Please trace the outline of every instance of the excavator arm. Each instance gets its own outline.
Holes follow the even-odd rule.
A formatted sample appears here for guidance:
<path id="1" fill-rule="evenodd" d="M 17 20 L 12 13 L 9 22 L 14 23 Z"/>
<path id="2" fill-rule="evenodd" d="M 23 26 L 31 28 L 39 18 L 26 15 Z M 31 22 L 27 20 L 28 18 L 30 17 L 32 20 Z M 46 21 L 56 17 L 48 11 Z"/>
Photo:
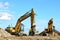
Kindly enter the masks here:
<path id="1" fill-rule="evenodd" d="M 27 13 L 20 17 L 17 22 L 15 28 L 16 31 L 20 32 L 21 30 L 21 25 L 22 23 L 21 22 L 27 18 L 31 16 L 31 13 L 27 12 Z"/>
<path id="2" fill-rule="evenodd" d="M 34 14 L 35 16 L 33 8 L 30 13 L 30 11 L 26 13 L 18 19 L 17 24 L 16 22 L 15 30 L 19 32 L 22 30 L 20 30 L 21 28 L 21 22 L 29 17 L 31 18 L 31 29 L 35 31 L 35 23 L 34 25 L 35 21 L 35 17 Z"/>
<path id="3" fill-rule="evenodd" d="M 48 23 L 48 30 L 49 32 L 52 31 L 53 25 L 53 18 L 51 18 Z"/>
<path id="4" fill-rule="evenodd" d="M 52 32 L 53 26 L 53 18 L 51 18 L 48 23 L 48 29 L 45 29 L 45 32 L 49 33 Z"/>

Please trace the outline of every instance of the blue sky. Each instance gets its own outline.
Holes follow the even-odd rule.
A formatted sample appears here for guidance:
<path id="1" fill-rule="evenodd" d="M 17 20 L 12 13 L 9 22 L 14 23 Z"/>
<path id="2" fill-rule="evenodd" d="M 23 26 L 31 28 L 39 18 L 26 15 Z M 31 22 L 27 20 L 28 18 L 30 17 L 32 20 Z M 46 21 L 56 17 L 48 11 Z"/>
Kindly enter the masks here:
<path id="1" fill-rule="evenodd" d="M 46 28 L 48 27 L 48 22 L 52 17 L 54 20 L 54 25 L 56 30 L 60 31 L 60 0 L 0 0 L 0 28 L 4 28 L 4 29 L 10 24 L 11 26 L 11 23 L 14 28 L 15 26 L 17 21 L 19 17 L 20 17 L 27 12 L 33 8 L 34 8 L 36 14 L 35 17 L 36 25 L 36 29 L 40 32 L 41 32 Z M 29 30 L 31 25 L 30 24 L 30 18 L 28 18 L 22 22 L 25 26 L 24 28 L 26 29 L 24 29 L 25 31 L 23 32 L 28 33 Z"/>

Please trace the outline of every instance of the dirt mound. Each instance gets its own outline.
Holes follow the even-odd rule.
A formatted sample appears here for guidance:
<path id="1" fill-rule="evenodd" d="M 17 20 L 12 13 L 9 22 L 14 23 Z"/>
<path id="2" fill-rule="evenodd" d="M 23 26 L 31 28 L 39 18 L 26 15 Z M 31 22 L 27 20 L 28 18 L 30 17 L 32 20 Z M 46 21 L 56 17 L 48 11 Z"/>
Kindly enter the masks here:
<path id="1" fill-rule="evenodd" d="M 3 29 L 0 28 L 0 37 L 7 37 L 12 36 L 10 34 Z"/>
<path id="2" fill-rule="evenodd" d="M 17 37 L 19 36 L 14 36 L 10 34 L 6 31 L 5 30 L 0 28 L 0 40 L 60 40 L 60 36 L 21 36 Z"/>

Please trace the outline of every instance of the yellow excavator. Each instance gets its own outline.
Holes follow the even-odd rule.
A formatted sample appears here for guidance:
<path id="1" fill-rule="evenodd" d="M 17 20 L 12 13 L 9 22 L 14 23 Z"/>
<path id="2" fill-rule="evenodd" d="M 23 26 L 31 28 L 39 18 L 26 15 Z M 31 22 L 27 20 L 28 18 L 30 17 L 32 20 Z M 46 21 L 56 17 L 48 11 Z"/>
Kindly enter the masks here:
<path id="1" fill-rule="evenodd" d="M 45 32 L 48 33 L 52 32 L 54 26 L 53 25 L 53 18 L 51 18 L 48 23 L 48 29 L 45 29 Z"/>
<path id="2" fill-rule="evenodd" d="M 29 31 L 29 35 L 34 35 L 35 33 L 35 23 L 34 16 L 35 18 L 34 14 L 35 16 L 34 12 L 33 7 L 31 10 L 26 13 L 18 19 L 15 27 L 7 27 L 5 30 L 10 33 L 14 35 L 21 35 L 22 30 L 23 32 L 24 30 L 24 26 L 21 22 L 29 17 L 31 17 L 31 30 Z M 27 34 L 23 34 L 22 32 L 22 35 L 26 35 Z M 22 28 L 23 25 L 23 30 Z"/>
<path id="3" fill-rule="evenodd" d="M 55 29 L 53 25 L 53 18 L 51 18 L 48 23 L 48 28 L 44 30 L 44 31 L 39 34 L 40 35 L 44 36 L 48 36 L 52 34 L 53 30 L 54 29 Z"/>

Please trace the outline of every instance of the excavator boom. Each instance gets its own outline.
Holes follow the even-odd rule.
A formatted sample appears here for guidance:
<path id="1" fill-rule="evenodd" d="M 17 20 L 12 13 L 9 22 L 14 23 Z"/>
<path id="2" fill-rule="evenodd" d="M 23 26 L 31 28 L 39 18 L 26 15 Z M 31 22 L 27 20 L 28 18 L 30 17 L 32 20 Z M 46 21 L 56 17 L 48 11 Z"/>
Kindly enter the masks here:
<path id="1" fill-rule="evenodd" d="M 53 18 L 51 18 L 48 23 L 48 29 L 45 29 L 46 32 L 52 32 L 53 26 Z"/>
<path id="2" fill-rule="evenodd" d="M 32 8 L 31 12 L 28 12 L 19 18 L 15 27 L 15 30 L 19 32 L 20 32 L 21 24 L 21 22 L 31 16 L 31 26 L 32 28 L 35 22 L 34 21 L 34 14 L 35 16 L 34 11 Z"/>

